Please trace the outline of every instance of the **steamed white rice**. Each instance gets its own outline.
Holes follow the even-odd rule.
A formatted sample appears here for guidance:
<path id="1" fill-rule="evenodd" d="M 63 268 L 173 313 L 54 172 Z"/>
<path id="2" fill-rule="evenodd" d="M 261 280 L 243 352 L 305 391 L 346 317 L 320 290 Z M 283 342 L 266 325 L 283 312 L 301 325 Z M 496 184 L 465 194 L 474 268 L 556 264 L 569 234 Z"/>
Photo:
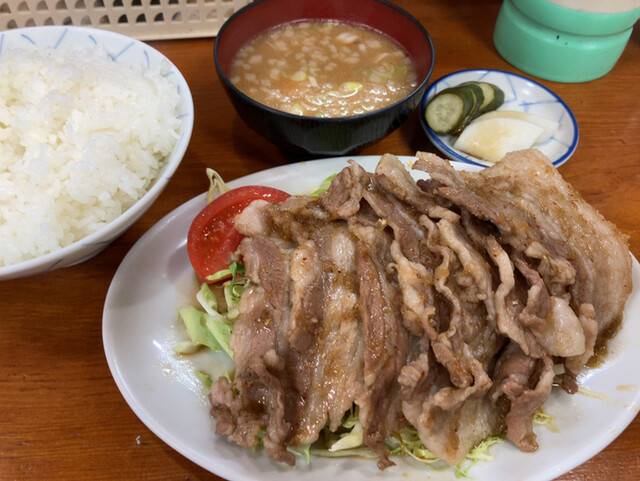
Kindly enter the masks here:
<path id="1" fill-rule="evenodd" d="M 16 49 L 5 51 L 0 58 L 0 266 L 5 266 L 43 255 L 80 240 L 116 218 L 144 195 L 179 138 L 181 122 L 178 116 L 179 95 L 176 82 L 171 75 L 164 75 L 167 66 L 146 69 L 118 64 L 101 48 L 91 49 L 56 50 Z"/>

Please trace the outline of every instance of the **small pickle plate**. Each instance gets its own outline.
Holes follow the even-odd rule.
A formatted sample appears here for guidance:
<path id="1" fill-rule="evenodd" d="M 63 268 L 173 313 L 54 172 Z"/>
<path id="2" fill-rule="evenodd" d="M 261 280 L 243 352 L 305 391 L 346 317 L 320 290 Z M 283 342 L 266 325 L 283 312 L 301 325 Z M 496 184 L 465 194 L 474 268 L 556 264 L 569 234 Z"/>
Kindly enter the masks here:
<path id="1" fill-rule="evenodd" d="M 502 89 L 505 95 L 504 104 L 497 110 L 513 110 L 529 113 L 558 122 L 560 126 L 551 138 L 535 146 L 551 160 L 554 166 L 558 167 L 568 160 L 577 147 L 579 136 L 578 125 L 571 110 L 564 101 L 548 88 L 524 76 L 500 70 L 484 69 L 472 69 L 459 71 L 448 74 L 433 82 L 425 92 L 420 105 L 420 121 L 423 129 L 436 148 L 449 159 L 485 167 L 492 165 L 492 163 L 467 154 L 453 147 L 457 137 L 450 135 L 438 135 L 427 124 L 424 113 L 427 105 L 434 96 L 443 90 L 470 81 L 480 81 L 492 83 Z"/>

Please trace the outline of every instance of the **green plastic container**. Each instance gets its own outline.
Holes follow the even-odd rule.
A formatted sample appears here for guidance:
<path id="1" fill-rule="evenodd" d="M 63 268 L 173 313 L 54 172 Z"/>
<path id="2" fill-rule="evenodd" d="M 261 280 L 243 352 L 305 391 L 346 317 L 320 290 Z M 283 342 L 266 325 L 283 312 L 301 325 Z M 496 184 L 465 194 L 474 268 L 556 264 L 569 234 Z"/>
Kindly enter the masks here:
<path id="1" fill-rule="evenodd" d="M 569 83 L 585 82 L 604 76 L 612 69 L 624 50 L 636 22 L 640 14 L 640 8 L 618 13 L 594 13 L 576 10 L 555 4 L 547 0 L 504 0 L 498 16 L 494 32 L 494 44 L 504 59 L 520 70 L 537 77 L 553 81 Z"/>

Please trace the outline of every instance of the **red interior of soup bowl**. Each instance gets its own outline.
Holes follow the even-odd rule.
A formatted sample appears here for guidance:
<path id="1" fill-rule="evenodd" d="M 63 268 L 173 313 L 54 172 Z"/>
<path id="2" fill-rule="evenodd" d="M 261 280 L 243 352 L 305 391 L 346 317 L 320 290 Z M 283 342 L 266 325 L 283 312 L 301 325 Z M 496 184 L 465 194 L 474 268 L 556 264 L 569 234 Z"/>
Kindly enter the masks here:
<path id="1" fill-rule="evenodd" d="M 248 41 L 264 31 L 285 23 L 304 20 L 332 20 L 363 25 L 385 34 L 403 46 L 415 63 L 419 84 L 430 74 L 433 64 L 433 47 L 425 29 L 418 21 L 391 3 L 379 0 L 258 0 L 238 12 L 223 26 L 218 35 L 219 39 L 216 53 L 218 63 L 224 74 L 228 76 L 231 63 L 237 51 Z"/>

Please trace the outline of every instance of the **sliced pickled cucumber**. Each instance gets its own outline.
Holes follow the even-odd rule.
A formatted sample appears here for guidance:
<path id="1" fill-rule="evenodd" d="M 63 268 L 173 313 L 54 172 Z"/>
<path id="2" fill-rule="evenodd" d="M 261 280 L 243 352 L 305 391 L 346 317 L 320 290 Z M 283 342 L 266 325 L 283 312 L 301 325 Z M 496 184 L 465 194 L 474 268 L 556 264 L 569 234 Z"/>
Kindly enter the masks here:
<path id="1" fill-rule="evenodd" d="M 460 85 L 475 85 L 482 89 L 484 97 L 484 101 L 480 107 L 479 114 L 495 110 L 503 104 L 505 96 L 503 91 L 498 87 L 492 83 L 479 81 L 469 81 Z"/>
<path id="2" fill-rule="evenodd" d="M 457 136 L 476 118 L 480 115 L 497 109 L 503 104 L 505 95 L 503 91 L 495 85 L 488 82 L 476 81 L 469 81 L 454 87 L 447 88 L 435 96 L 430 102 L 425 110 L 425 117 L 430 128 L 438 134 L 449 134 Z"/>
<path id="3" fill-rule="evenodd" d="M 485 95 L 485 101 L 482 107 L 481 105 L 480 113 L 484 113 L 498 109 L 504 102 L 505 94 L 500 88 L 493 84 L 484 82 L 480 82 L 480 87 L 483 88 L 483 92 Z M 490 95 L 492 91 L 493 95 Z"/>
<path id="4" fill-rule="evenodd" d="M 470 89 L 461 89 L 457 87 L 453 87 L 444 90 L 439 93 L 428 103 L 424 114 L 428 125 L 436 134 L 445 134 L 453 132 L 468 116 L 469 112 L 475 108 L 477 101 Z"/>
<path id="5" fill-rule="evenodd" d="M 484 102 L 484 94 L 482 89 L 474 83 L 468 83 L 453 87 L 459 92 L 467 92 L 474 100 L 473 105 L 466 115 L 461 121 L 450 133 L 453 135 L 459 135 L 469 123 L 479 115 L 481 107 Z"/>

